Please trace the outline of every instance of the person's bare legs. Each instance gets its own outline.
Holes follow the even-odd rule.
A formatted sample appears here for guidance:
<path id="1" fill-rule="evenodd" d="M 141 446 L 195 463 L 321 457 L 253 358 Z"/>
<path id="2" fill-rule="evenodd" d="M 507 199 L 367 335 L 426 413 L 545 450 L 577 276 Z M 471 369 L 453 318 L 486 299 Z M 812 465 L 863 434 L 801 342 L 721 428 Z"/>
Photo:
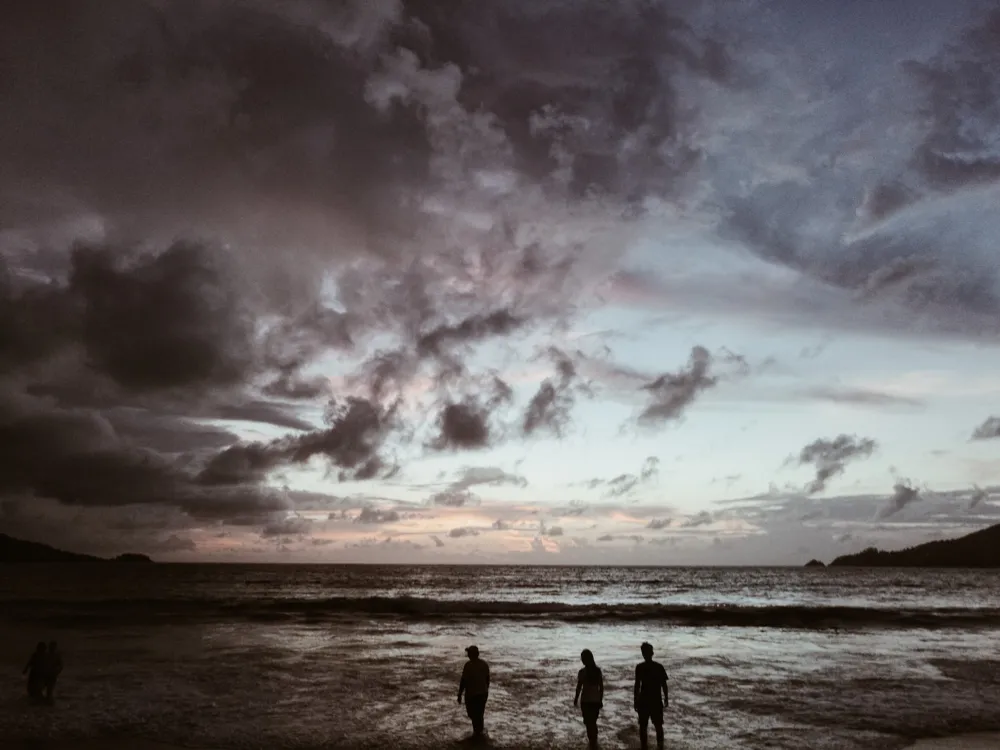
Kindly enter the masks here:
<path id="1" fill-rule="evenodd" d="M 639 716 L 639 730 L 640 746 L 641 750 L 646 750 L 648 746 L 648 732 L 649 714 L 640 711 Z"/>

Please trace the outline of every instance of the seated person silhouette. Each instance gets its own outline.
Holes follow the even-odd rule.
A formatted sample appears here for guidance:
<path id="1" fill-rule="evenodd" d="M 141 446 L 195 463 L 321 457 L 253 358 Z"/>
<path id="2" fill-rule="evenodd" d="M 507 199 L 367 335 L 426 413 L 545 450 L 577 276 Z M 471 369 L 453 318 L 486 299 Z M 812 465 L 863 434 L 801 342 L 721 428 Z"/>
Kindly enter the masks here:
<path id="1" fill-rule="evenodd" d="M 472 723 L 474 737 L 482 737 L 484 730 L 484 716 L 490 684 L 490 671 L 487 663 L 479 658 L 479 649 L 475 646 L 471 646 L 466 649 L 469 660 L 464 666 L 458 690 L 458 704 L 462 703 L 463 692 L 465 696 L 466 711 Z"/>
<path id="2" fill-rule="evenodd" d="M 644 661 L 636 666 L 635 673 L 634 700 L 634 708 L 638 715 L 641 748 L 645 749 L 648 745 L 647 735 L 648 724 L 651 720 L 655 729 L 658 749 L 662 750 L 664 744 L 663 725 L 664 705 L 668 703 L 667 675 L 662 665 L 652 659 L 654 652 L 653 647 L 645 642 L 640 646 Z"/>
<path id="3" fill-rule="evenodd" d="M 35 701 L 41 700 L 43 696 L 43 690 L 45 683 L 47 652 L 45 642 L 39 642 L 21 674 L 28 674 L 27 689 L 29 698 Z"/>
<path id="4" fill-rule="evenodd" d="M 597 748 L 598 732 L 597 720 L 603 704 L 603 697 L 604 689 L 602 672 L 596 664 L 593 654 L 589 649 L 584 649 L 581 653 L 581 660 L 585 666 L 579 672 L 574 703 L 575 707 L 582 696 L 581 707 L 590 747 Z"/>

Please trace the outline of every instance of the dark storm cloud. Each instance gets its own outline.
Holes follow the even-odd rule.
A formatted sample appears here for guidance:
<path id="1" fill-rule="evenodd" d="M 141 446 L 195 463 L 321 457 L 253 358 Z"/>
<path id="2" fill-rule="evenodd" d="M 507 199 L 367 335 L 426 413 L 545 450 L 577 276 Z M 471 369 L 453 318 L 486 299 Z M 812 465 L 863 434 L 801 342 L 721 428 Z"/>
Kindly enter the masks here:
<path id="1" fill-rule="evenodd" d="M 671 519 L 654 518 L 650 520 L 646 526 L 646 528 L 653 530 L 662 530 L 668 528 L 672 525 Z"/>
<path id="2" fill-rule="evenodd" d="M 405 338 L 413 338 L 403 348 L 378 352 L 365 363 L 354 380 L 365 385 L 374 399 L 382 399 L 390 394 L 399 395 L 406 385 L 425 372 L 424 363 L 430 361 L 434 365 L 431 376 L 436 386 L 459 381 L 472 381 L 463 360 L 470 346 L 491 338 L 508 336 L 523 326 L 526 321 L 513 315 L 509 310 L 504 309 L 482 314 L 475 314 L 457 323 L 442 323 L 425 333 L 410 330 L 406 325 Z M 488 405 L 492 408 L 511 399 L 513 394 L 509 386 L 499 376 L 493 376 L 488 385 L 491 395 Z M 412 324 L 418 328 L 425 322 L 421 320 Z M 428 310 L 421 318 L 432 316 Z"/>
<path id="3" fill-rule="evenodd" d="M 88 410 L 49 410 L 44 402 L 30 401 L 0 403 L 0 434 L 6 447 L 0 463 L 0 491 L 12 493 L 35 493 L 71 504 L 96 504 L 119 505 L 137 502 L 147 484 L 153 492 L 168 494 L 183 485 L 183 479 L 166 460 L 154 453 L 135 448 L 120 439 L 109 422 L 99 414 Z"/>
<path id="4" fill-rule="evenodd" d="M 84 409 L 60 409 L 37 399 L 0 402 L 0 432 L 7 449 L 0 463 L 0 493 L 8 495 L 32 495 L 82 509 L 103 509 L 150 506 L 176 509 L 182 515 L 173 515 L 169 523 L 184 526 L 184 519 L 224 519 L 250 514 L 260 517 L 269 512 L 287 508 L 290 502 L 278 493 L 253 484 L 236 484 L 212 487 L 202 485 L 192 471 L 189 461 L 178 461 L 174 455 L 138 445 L 116 431 L 112 422 L 96 411 Z M 142 424 L 133 424 L 133 430 L 145 434 Z"/>
<path id="5" fill-rule="evenodd" d="M 822 492 L 830 479 L 843 473 L 850 462 L 871 457 L 877 448 L 877 442 L 871 439 L 843 434 L 833 439 L 818 439 L 803 448 L 796 460 L 799 466 L 815 466 L 816 475 L 806 488 L 806 492 L 810 494 Z"/>
<path id="6" fill-rule="evenodd" d="M 4 203 L 2 221 L 30 238 L 11 277 L 12 250 L 5 245 L 0 343 L 6 368 L 82 347 L 89 366 L 130 394 L 172 391 L 169 415 L 261 419 L 306 433 L 284 442 L 235 447 L 211 462 L 202 477 L 211 487 L 258 479 L 275 467 L 323 454 L 356 479 L 380 471 L 370 450 L 354 451 L 336 430 L 317 430 L 281 406 L 252 405 L 251 380 L 270 398 L 307 399 L 327 396 L 327 385 L 303 369 L 324 351 L 355 347 L 372 328 L 397 332 L 419 356 L 461 365 L 450 350 L 485 338 L 511 334 L 525 321 L 511 297 L 564 314 L 559 291 L 574 265 L 570 246 L 554 250 L 531 236 L 533 220 L 551 220 L 542 204 L 497 206 L 496 188 L 469 178 L 480 174 L 581 199 L 591 187 L 607 194 L 610 218 L 647 192 L 664 191 L 693 164 L 687 129 L 690 107 L 679 105 L 678 76 L 726 77 L 726 56 L 721 47 L 657 6 L 642 12 L 592 3 L 553 7 L 560 24 L 530 5 L 501 4 L 443 15 L 429 5 L 318 4 L 204 3 L 192 8 L 112 1 L 95 6 L 59 2 L 57 11 L 21 4 L 3 6 L 0 28 L 8 73 L 0 84 L 0 193 L 19 196 Z M 441 447 L 476 447 L 489 439 L 482 413 L 466 402 L 444 408 Z M 70 240 L 85 232 L 134 238 L 139 249 L 87 247 L 63 257 Z M 470 237 L 453 235 L 455 215 L 483 210 L 505 218 L 497 230 L 472 227 Z M 226 252 L 210 253 L 194 242 L 169 243 L 180 231 L 216 238 Z M 12 291 L 27 270 L 50 276 L 57 286 Z M 549 39 L 537 60 L 512 53 L 528 37 Z M 191 391 L 233 388 L 235 400 L 207 404 Z M 427 197 L 450 206 L 446 221 L 424 208 Z M 623 88 L 610 85 L 627 70 L 646 72 Z M 327 280 L 336 288 L 336 310 L 322 296 Z M 362 253 L 365 260 L 346 269 L 336 262 Z M 392 362 L 382 361 L 376 380 L 392 376 Z M 486 31 L 497 24 L 517 30 L 513 36 Z M 413 262 L 419 242 L 433 260 Z M 605 34 L 595 17 L 616 25 L 615 34 Z M 207 450 L 222 432 L 192 444 Z M 79 392 L 85 380 L 62 376 Z M 59 399 L 54 384 L 34 383 Z M 541 410 L 543 423 L 558 412 Z M 577 44 L 581 32 L 594 43 Z"/>
<path id="7" fill-rule="evenodd" d="M 268 443 L 243 443 L 230 447 L 213 457 L 201 473 L 200 480 L 205 485 L 238 484 L 263 481 L 268 473 L 282 466 L 305 463 L 318 455 L 326 459 L 339 470 L 340 479 L 368 479 L 391 472 L 380 453 L 387 436 L 395 427 L 395 413 L 393 409 L 386 410 L 364 399 L 352 397 L 341 403 L 334 403 L 327 415 L 328 427 L 294 436 L 279 438 Z"/>
<path id="8" fill-rule="evenodd" d="M 5 258 L 0 255 L 0 359 L 3 363 L 2 372 L 6 374 L 18 366 L 30 364 L 43 359 L 62 347 L 71 343 L 78 328 L 78 306 L 64 287 L 17 278 L 11 271 Z"/>
<path id="9" fill-rule="evenodd" d="M 1000 437 L 1000 417 L 991 416 L 975 429 L 972 435 L 972 440 L 983 440 L 994 439 Z"/>
<path id="10" fill-rule="evenodd" d="M 417 352 L 422 356 L 444 357 L 449 347 L 495 336 L 504 336 L 521 327 L 525 322 L 507 310 L 498 310 L 484 315 L 473 315 L 456 324 L 442 325 L 419 337 L 416 343 Z"/>
<path id="11" fill-rule="evenodd" d="M 452 538 L 460 538 L 474 536 L 478 536 L 480 532 L 476 529 L 468 527 L 458 527 L 450 530 L 448 536 Z"/>
<path id="12" fill-rule="evenodd" d="M 325 307 L 319 302 L 312 302 L 302 308 L 291 312 L 267 330 L 263 342 L 268 364 L 276 373 L 274 380 L 265 386 L 264 393 L 283 398 L 309 398 L 326 393 L 328 387 L 323 380 L 315 377 L 304 377 L 299 370 L 325 351 L 350 351 L 354 345 L 353 332 L 360 322 L 345 313 Z"/>
<path id="13" fill-rule="evenodd" d="M 385 473 L 379 451 L 387 428 L 359 418 L 353 426 L 372 438 L 359 440 L 343 425 L 318 430 L 290 406 L 269 399 L 306 400 L 329 397 L 329 384 L 307 370 L 324 353 L 364 346 L 375 332 L 397 335 L 400 348 L 372 361 L 370 418 L 395 385 L 412 380 L 415 358 L 436 362 L 438 381 L 462 376 L 465 345 L 516 332 L 528 321 L 565 317 L 592 219 L 618 219 L 647 194 L 669 193 L 697 161 L 691 140 L 693 107 L 679 93 L 689 75 L 724 81 L 730 68 L 723 47 L 657 4 L 642 10 L 590 2 L 539 9 L 531 3 L 495 4 L 443 14 L 430 4 L 204 3 L 189 8 L 118 0 L 87 6 L 57 0 L 56 6 L 4 5 L 0 12 L 0 37 L 8 73 L 0 82 L 0 218 L 5 228 L 0 289 L 0 353 L 6 369 L 62 358 L 58 372 L 31 373 L 31 392 L 54 399 L 52 425 L 78 407 L 110 421 L 130 450 L 199 454 L 226 446 L 227 431 L 192 427 L 191 418 L 260 421 L 303 432 L 295 437 L 228 447 L 209 460 L 190 492 L 254 495 L 270 472 L 323 455 L 346 478 L 362 479 Z M 481 448 L 492 436 L 486 413 L 513 395 L 499 380 L 496 395 L 481 402 L 458 400 L 442 407 L 439 448 Z M 156 455 L 132 471 L 162 485 L 146 495 L 157 499 L 191 483 L 187 469 Z M 562 375 L 536 403 L 530 425 L 560 425 Z M 150 426 L 122 423 L 101 415 L 122 407 L 148 413 Z M 565 220 L 583 227 L 555 243 L 538 235 Z M 90 235 L 127 241 L 68 250 L 73 241 Z M 521 56 L 524 39 L 544 39 L 538 56 Z M 172 240 L 178 236 L 209 236 L 212 244 Z"/>
<path id="14" fill-rule="evenodd" d="M 439 434 L 429 446 L 435 451 L 457 450 L 472 450 L 486 448 L 490 442 L 489 412 L 472 398 L 459 403 L 447 403 L 441 408 L 437 419 Z"/>
<path id="15" fill-rule="evenodd" d="M 543 529 L 541 533 L 542 536 L 546 536 L 550 538 L 559 537 L 564 536 L 564 529 L 559 526 L 551 526 L 547 530 Z"/>
<path id="16" fill-rule="evenodd" d="M 7 379 L 0 382 L 0 430 L 32 454 L 17 458 L 16 450 L 0 470 L 0 492 L 28 492 L 78 507 L 95 508 L 149 504 L 181 509 L 193 518 L 216 518 L 278 509 L 287 504 L 279 496 L 252 483 L 218 487 L 202 487 L 192 472 L 199 459 L 236 442 L 231 431 L 197 421 L 215 418 L 268 422 L 299 429 L 312 429 L 312 425 L 287 412 L 281 405 L 254 400 L 243 393 L 244 383 L 255 376 L 260 364 L 251 318 L 242 300 L 240 287 L 218 248 L 203 244 L 178 242 L 163 248 L 78 244 L 68 254 L 64 277 L 48 279 L 36 274 L 8 274 L 0 293 L 0 304 L 8 314 L 0 325 L 0 347 L 4 349 Z"/>
<path id="17" fill-rule="evenodd" d="M 434 543 L 436 548 L 441 548 L 445 546 L 444 542 L 436 535 L 431 535 L 430 537 Z"/>
<path id="18" fill-rule="evenodd" d="M 158 253 L 110 245 L 76 245 L 70 253 L 68 274 L 64 282 L 0 272 L 0 305 L 5 313 L 0 324 L 0 349 L 8 367 L 58 355 L 80 345 L 89 367 L 129 393 L 216 387 L 240 383 L 252 375 L 257 365 L 252 319 L 219 251 L 204 244 L 177 242 Z"/>
<path id="19" fill-rule="evenodd" d="M 666 373 L 641 387 L 650 395 L 650 402 L 639 416 L 639 423 L 649 425 L 658 424 L 679 419 L 690 404 L 703 392 L 718 385 L 718 377 L 710 374 L 712 355 L 703 347 L 697 346 L 692 349 L 687 366 L 675 373 Z"/>
<path id="20" fill-rule="evenodd" d="M 369 221 L 385 197 L 379 189 L 388 182 L 412 180 L 424 175 L 430 148 L 418 114 L 404 106 L 378 113 L 366 100 L 365 82 L 370 72 L 363 50 L 350 51 L 312 25 L 260 4 L 204 3 L 194 10 L 113 0 L 95 7 L 60 3 L 61 9 L 5 8 L 1 28 L 11 74 L 4 77 L 0 101 L 20 101 L 18 118 L 0 119 L 4 159 L 11 184 L 49 184 L 79 196 L 102 213 L 130 211 L 184 214 L 197 222 L 208 211 L 230 210 L 226 203 L 241 193 L 263 209 L 285 203 L 303 219 L 313 219 L 308 208 L 327 202 L 360 219 Z M 319 225 L 296 230 L 318 231 Z"/>
<path id="21" fill-rule="evenodd" d="M 920 491 L 907 480 L 901 480 L 893 486 L 893 493 L 884 506 L 879 510 L 878 518 L 885 519 L 898 513 L 912 503 L 921 500 Z"/>
<path id="22" fill-rule="evenodd" d="M 538 177 L 558 170 L 560 149 L 569 156 L 565 180 L 576 195 L 593 189 L 627 195 L 669 191 L 674 179 L 688 171 L 697 160 L 697 150 L 687 142 L 688 115 L 680 103 L 673 76 L 684 69 L 721 80 L 728 76 L 731 66 L 725 51 L 716 41 L 703 38 L 663 3 L 610 5 L 592 0 L 575 3 L 484 3 L 447 11 L 428 2 L 408 3 L 407 8 L 432 32 L 403 41 L 427 63 L 455 62 L 467 74 L 459 99 L 468 108 L 484 108 L 495 115 L 513 147 L 519 168 Z M 626 147 L 623 142 L 627 133 L 635 140 Z"/>
<path id="23" fill-rule="evenodd" d="M 139 0 L 83 4 L 57 0 L 51 4 L 9 3 L 0 6 L 0 37 L 7 75 L 0 77 L 0 373 L 0 395 L 13 403 L 31 393 L 30 408 L 0 406 L 0 431 L 38 450 L 0 463 L 0 489 L 55 497 L 76 507 L 142 502 L 266 526 L 290 499 L 261 487 L 280 470 L 322 459 L 345 480 L 383 477 L 394 470 L 387 452 L 408 437 L 392 404 L 405 392 L 431 388 L 433 433 L 413 440 L 442 451 L 479 449 L 506 438 L 497 411 L 514 397 L 509 385 L 482 392 L 471 374 L 477 345 L 546 330 L 589 304 L 580 293 L 614 270 L 630 241 L 618 227 L 664 197 L 722 207 L 723 231 L 795 280 L 769 287 L 727 272 L 707 291 L 681 273 L 649 287 L 661 299 L 672 289 L 708 308 L 801 308 L 810 322 L 844 316 L 852 324 L 996 333 L 995 230 L 972 235 L 968 197 L 948 192 L 995 181 L 996 14 L 931 60 L 910 67 L 911 83 L 926 98 L 925 131 L 914 136 L 899 100 L 852 84 L 871 69 L 861 43 L 847 59 L 834 48 L 801 41 L 802 58 L 757 39 L 766 55 L 735 55 L 720 42 L 727 24 L 751 42 L 764 22 L 741 26 L 734 10 L 695 12 L 696 3 L 500 2 L 443 5 L 431 2 L 201 2 L 190 6 Z M 640 419 L 645 425 L 673 421 L 718 381 L 722 359 L 698 347 L 684 370 L 654 378 L 620 368 L 611 375 L 649 398 Z M 564 432 L 579 378 L 561 370 L 538 390 L 510 433 Z M 242 444 L 206 419 L 265 422 L 300 434 Z M 299 407 L 331 397 L 366 396 L 322 429 Z M 908 406 L 862 391 L 828 391 L 811 397 L 857 405 Z M 743 124 L 758 130 L 743 140 L 728 130 Z M 478 483 L 432 489 L 458 496 Z M 71 244 L 89 234 L 122 242 Z M 887 303 L 904 307 L 898 320 L 881 314 Z M 321 377 L 332 352 L 338 379 Z M 851 315 L 826 301 L 840 291 Z M 733 81 L 750 89 L 730 103 Z M 614 489 L 631 493 L 629 474 Z"/>
<path id="24" fill-rule="evenodd" d="M 144 390 L 180 387 L 223 385 L 241 382 L 254 362 L 251 320 L 217 262 L 202 246 L 178 242 L 157 255 L 125 262 L 110 248 L 78 248 L 72 256 L 69 291 L 79 295 L 82 304 L 81 337 L 91 363 L 128 390 Z"/>

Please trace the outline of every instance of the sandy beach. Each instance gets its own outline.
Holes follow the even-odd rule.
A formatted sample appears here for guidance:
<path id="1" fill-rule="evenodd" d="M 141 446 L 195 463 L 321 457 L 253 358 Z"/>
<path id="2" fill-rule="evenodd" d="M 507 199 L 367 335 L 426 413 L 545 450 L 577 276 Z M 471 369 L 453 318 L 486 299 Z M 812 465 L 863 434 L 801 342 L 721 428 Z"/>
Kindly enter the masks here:
<path id="1" fill-rule="evenodd" d="M 22 741 L 10 750 L 216 750 L 212 748 L 167 744 L 144 738 L 132 736 L 132 737 L 105 738 L 76 741 Z"/>
<path id="2" fill-rule="evenodd" d="M 173 744 L 167 744 L 140 737 L 120 737 L 79 741 L 23 741 L 10 750 L 217 750 L 202 746 L 185 746 Z M 910 746 L 911 750 L 997 750 L 1000 746 L 1000 732 L 995 733 L 979 733 L 940 738 L 933 738 L 920 740 Z"/>
<path id="3" fill-rule="evenodd" d="M 915 750 L 994 750 L 1000 747 L 1000 733 L 979 733 L 946 738 L 937 738 L 920 740 L 911 747 Z"/>
<path id="4" fill-rule="evenodd" d="M 10 675 L 18 675 L 36 639 L 58 640 L 66 665 L 53 707 L 29 705 L 22 679 L 0 680 L 0 746 L 17 750 L 155 750 L 261 748 L 284 750 L 399 747 L 408 750 L 458 748 L 471 729 L 463 707 L 454 701 L 466 645 L 478 644 L 494 675 L 487 721 L 496 748 L 562 750 L 586 740 L 579 714 L 572 706 L 573 684 L 583 646 L 599 655 L 607 692 L 600 723 L 602 748 L 624 750 L 639 746 L 631 697 L 639 642 L 650 640 L 671 678 L 671 702 L 666 741 L 677 750 L 884 750 L 1000 746 L 994 737 L 960 736 L 999 730 L 1000 662 L 994 659 L 997 626 L 980 611 L 985 603 L 1000 613 L 994 575 L 965 572 L 829 572 L 820 577 L 800 570 L 647 569 L 513 569 L 391 569 L 391 577 L 377 568 L 166 566 L 142 574 L 96 575 L 81 568 L 22 574 L 4 581 L 10 592 L 0 598 L 0 663 Z M 833 615 L 851 618 L 836 632 L 822 625 Z M 947 737 L 952 740 L 917 743 L 917 738 Z"/>

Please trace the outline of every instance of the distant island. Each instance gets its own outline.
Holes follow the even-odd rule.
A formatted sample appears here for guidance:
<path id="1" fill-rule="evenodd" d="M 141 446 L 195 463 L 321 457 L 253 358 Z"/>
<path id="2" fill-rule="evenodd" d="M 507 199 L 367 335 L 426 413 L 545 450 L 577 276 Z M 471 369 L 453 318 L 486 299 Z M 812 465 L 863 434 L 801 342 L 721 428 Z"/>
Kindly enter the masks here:
<path id="1" fill-rule="evenodd" d="M 4 534 L 0 534 L 0 563 L 53 562 L 89 562 L 153 563 L 152 559 L 145 555 L 136 553 L 125 553 L 110 559 L 60 550 L 44 544 L 17 539 Z"/>
<path id="2" fill-rule="evenodd" d="M 805 567 L 827 567 L 824 563 L 816 559 L 813 559 L 806 563 Z"/>
<path id="3" fill-rule="evenodd" d="M 837 557 L 829 566 L 856 567 L 939 567 L 962 568 L 1000 568 L 1000 523 L 956 539 L 934 541 L 896 551 L 884 551 L 871 547 L 858 553 Z"/>

